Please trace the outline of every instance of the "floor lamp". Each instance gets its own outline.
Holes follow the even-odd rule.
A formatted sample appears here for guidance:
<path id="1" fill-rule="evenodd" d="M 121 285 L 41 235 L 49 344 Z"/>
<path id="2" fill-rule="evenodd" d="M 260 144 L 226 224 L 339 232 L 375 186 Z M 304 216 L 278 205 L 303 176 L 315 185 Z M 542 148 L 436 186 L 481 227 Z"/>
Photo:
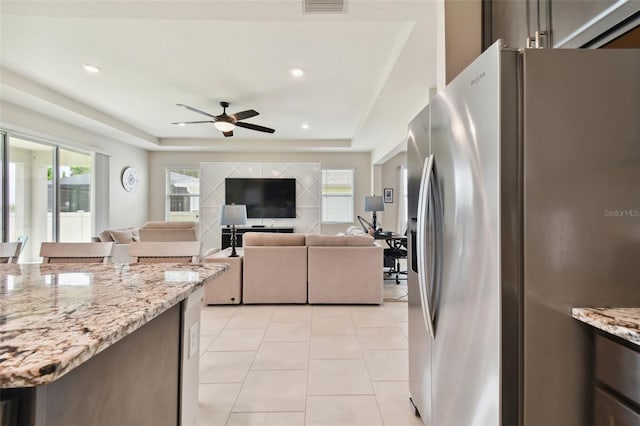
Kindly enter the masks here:
<path id="1" fill-rule="evenodd" d="M 237 205 L 222 205 L 220 212 L 220 225 L 227 226 L 231 226 L 232 231 L 231 240 L 231 245 L 232 251 L 230 257 L 238 257 L 236 250 L 237 242 L 236 225 L 243 225 L 247 223 L 247 218 L 246 205 Z"/>
<path id="2" fill-rule="evenodd" d="M 373 226 L 374 232 L 377 232 L 377 219 L 376 212 L 380 211 L 384 211 L 384 205 L 383 196 L 365 196 L 365 206 L 364 210 L 367 212 L 373 212 Z"/>

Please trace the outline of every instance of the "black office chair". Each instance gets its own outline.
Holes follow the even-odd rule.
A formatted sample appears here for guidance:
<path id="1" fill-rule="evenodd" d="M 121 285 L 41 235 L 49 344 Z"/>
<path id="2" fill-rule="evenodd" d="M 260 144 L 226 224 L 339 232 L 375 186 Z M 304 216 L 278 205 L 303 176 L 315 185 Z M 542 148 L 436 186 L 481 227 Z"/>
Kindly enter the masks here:
<path id="1" fill-rule="evenodd" d="M 391 277 L 395 272 L 395 278 L 396 284 L 399 284 L 400 279 L 406 279 L 407 271 L 400 271 L 400 259 L 407 259 L 407 246 L 406 239 L 402 240 L 392 240 L 388 239 L 386 241 L 389 247 L 384 249 L 383 253 L 384 257 L 384 267 L 389 268 L 386 273 Z M 400 275 L 404 275 L 404 278 L 400 278 Z M 405 230 L 405 236 L 408 234 Z"/>

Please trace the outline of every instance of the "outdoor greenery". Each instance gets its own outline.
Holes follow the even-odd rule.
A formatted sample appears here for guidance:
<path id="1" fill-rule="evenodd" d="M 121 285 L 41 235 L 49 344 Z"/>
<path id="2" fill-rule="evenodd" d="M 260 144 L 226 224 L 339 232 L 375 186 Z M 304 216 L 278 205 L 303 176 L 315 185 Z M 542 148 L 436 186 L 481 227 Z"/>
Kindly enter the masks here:
<path id="1" fill-rule="evenodd" d="M 65 171 L 62 172 L 62 178 L 68 177 L 76 175 L 88 174 L 91 172 L 90 167 L 86 166 L 70 166 L 69 174 Z M 53 168 L 48 166 L 47 173 L 47 180 L 52 182 L 53 178 Z"/>
<path id="2" fill-rule="evenodd" d="M 88 174 L 91 172 L 90 167 L 86 166 L 71 166 L 70 169 L 70 176 L 86 174 Z"/>

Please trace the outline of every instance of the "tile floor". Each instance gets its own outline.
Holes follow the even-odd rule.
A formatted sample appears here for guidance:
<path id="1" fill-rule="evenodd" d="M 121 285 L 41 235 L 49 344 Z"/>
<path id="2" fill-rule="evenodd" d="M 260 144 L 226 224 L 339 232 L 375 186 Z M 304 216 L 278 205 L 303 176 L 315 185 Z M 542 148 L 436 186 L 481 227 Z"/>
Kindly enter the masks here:
<path id="1" fill-rule="evenodd" d="M 201 343 L 199 425 L 253 425 L 294 426 L 299 425 L 362 426 L 418 426 L 422 423 L 415 417 L 408 401 L 407 306 L 405 302 L 387 301 L 383 306 L 252 305 L 205 307 L 202 314 Z M 385 288 L 385 299 L 400 298 L 406 293 L 406 285 L 387 284 Z"/>

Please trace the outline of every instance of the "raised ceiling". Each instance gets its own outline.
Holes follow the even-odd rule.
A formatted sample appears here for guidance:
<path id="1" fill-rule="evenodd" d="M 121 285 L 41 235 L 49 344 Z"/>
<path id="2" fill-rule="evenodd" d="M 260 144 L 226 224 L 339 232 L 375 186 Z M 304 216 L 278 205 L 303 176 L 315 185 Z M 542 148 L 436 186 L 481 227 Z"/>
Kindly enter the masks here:
<path id="1" fill-rule="evenodd" d="M 435 1 L 347 1 L 344 13 L 322 14 L 303 14 L 301 1 L 212 1 L 43 2 L 7 1 L 1 2 L 0 93 L 3 100 L 152 150 L 191 149 L 235 150 L 256 149 L 384 151 L 402 143 L 408 122 L 427 101 L 429 87 L 435 87 Z M 170 122 L 203 120 L 202 116 L 176 106 L 179 102 L 219 115 L 219 101 L 230 101 L 229 113 L 255 108 L 261 115 L 245 121 L 277 129 L 273 135 L 237 128 L 233 139 L 225 139 L 210 123 L 178 127 Z M 89 74 L 81 67 L 85 62 L 100 66 L 100 74 Z M 302 78 L 293 78 L 288 71 L 297 66 L 306 72 Z"/>

